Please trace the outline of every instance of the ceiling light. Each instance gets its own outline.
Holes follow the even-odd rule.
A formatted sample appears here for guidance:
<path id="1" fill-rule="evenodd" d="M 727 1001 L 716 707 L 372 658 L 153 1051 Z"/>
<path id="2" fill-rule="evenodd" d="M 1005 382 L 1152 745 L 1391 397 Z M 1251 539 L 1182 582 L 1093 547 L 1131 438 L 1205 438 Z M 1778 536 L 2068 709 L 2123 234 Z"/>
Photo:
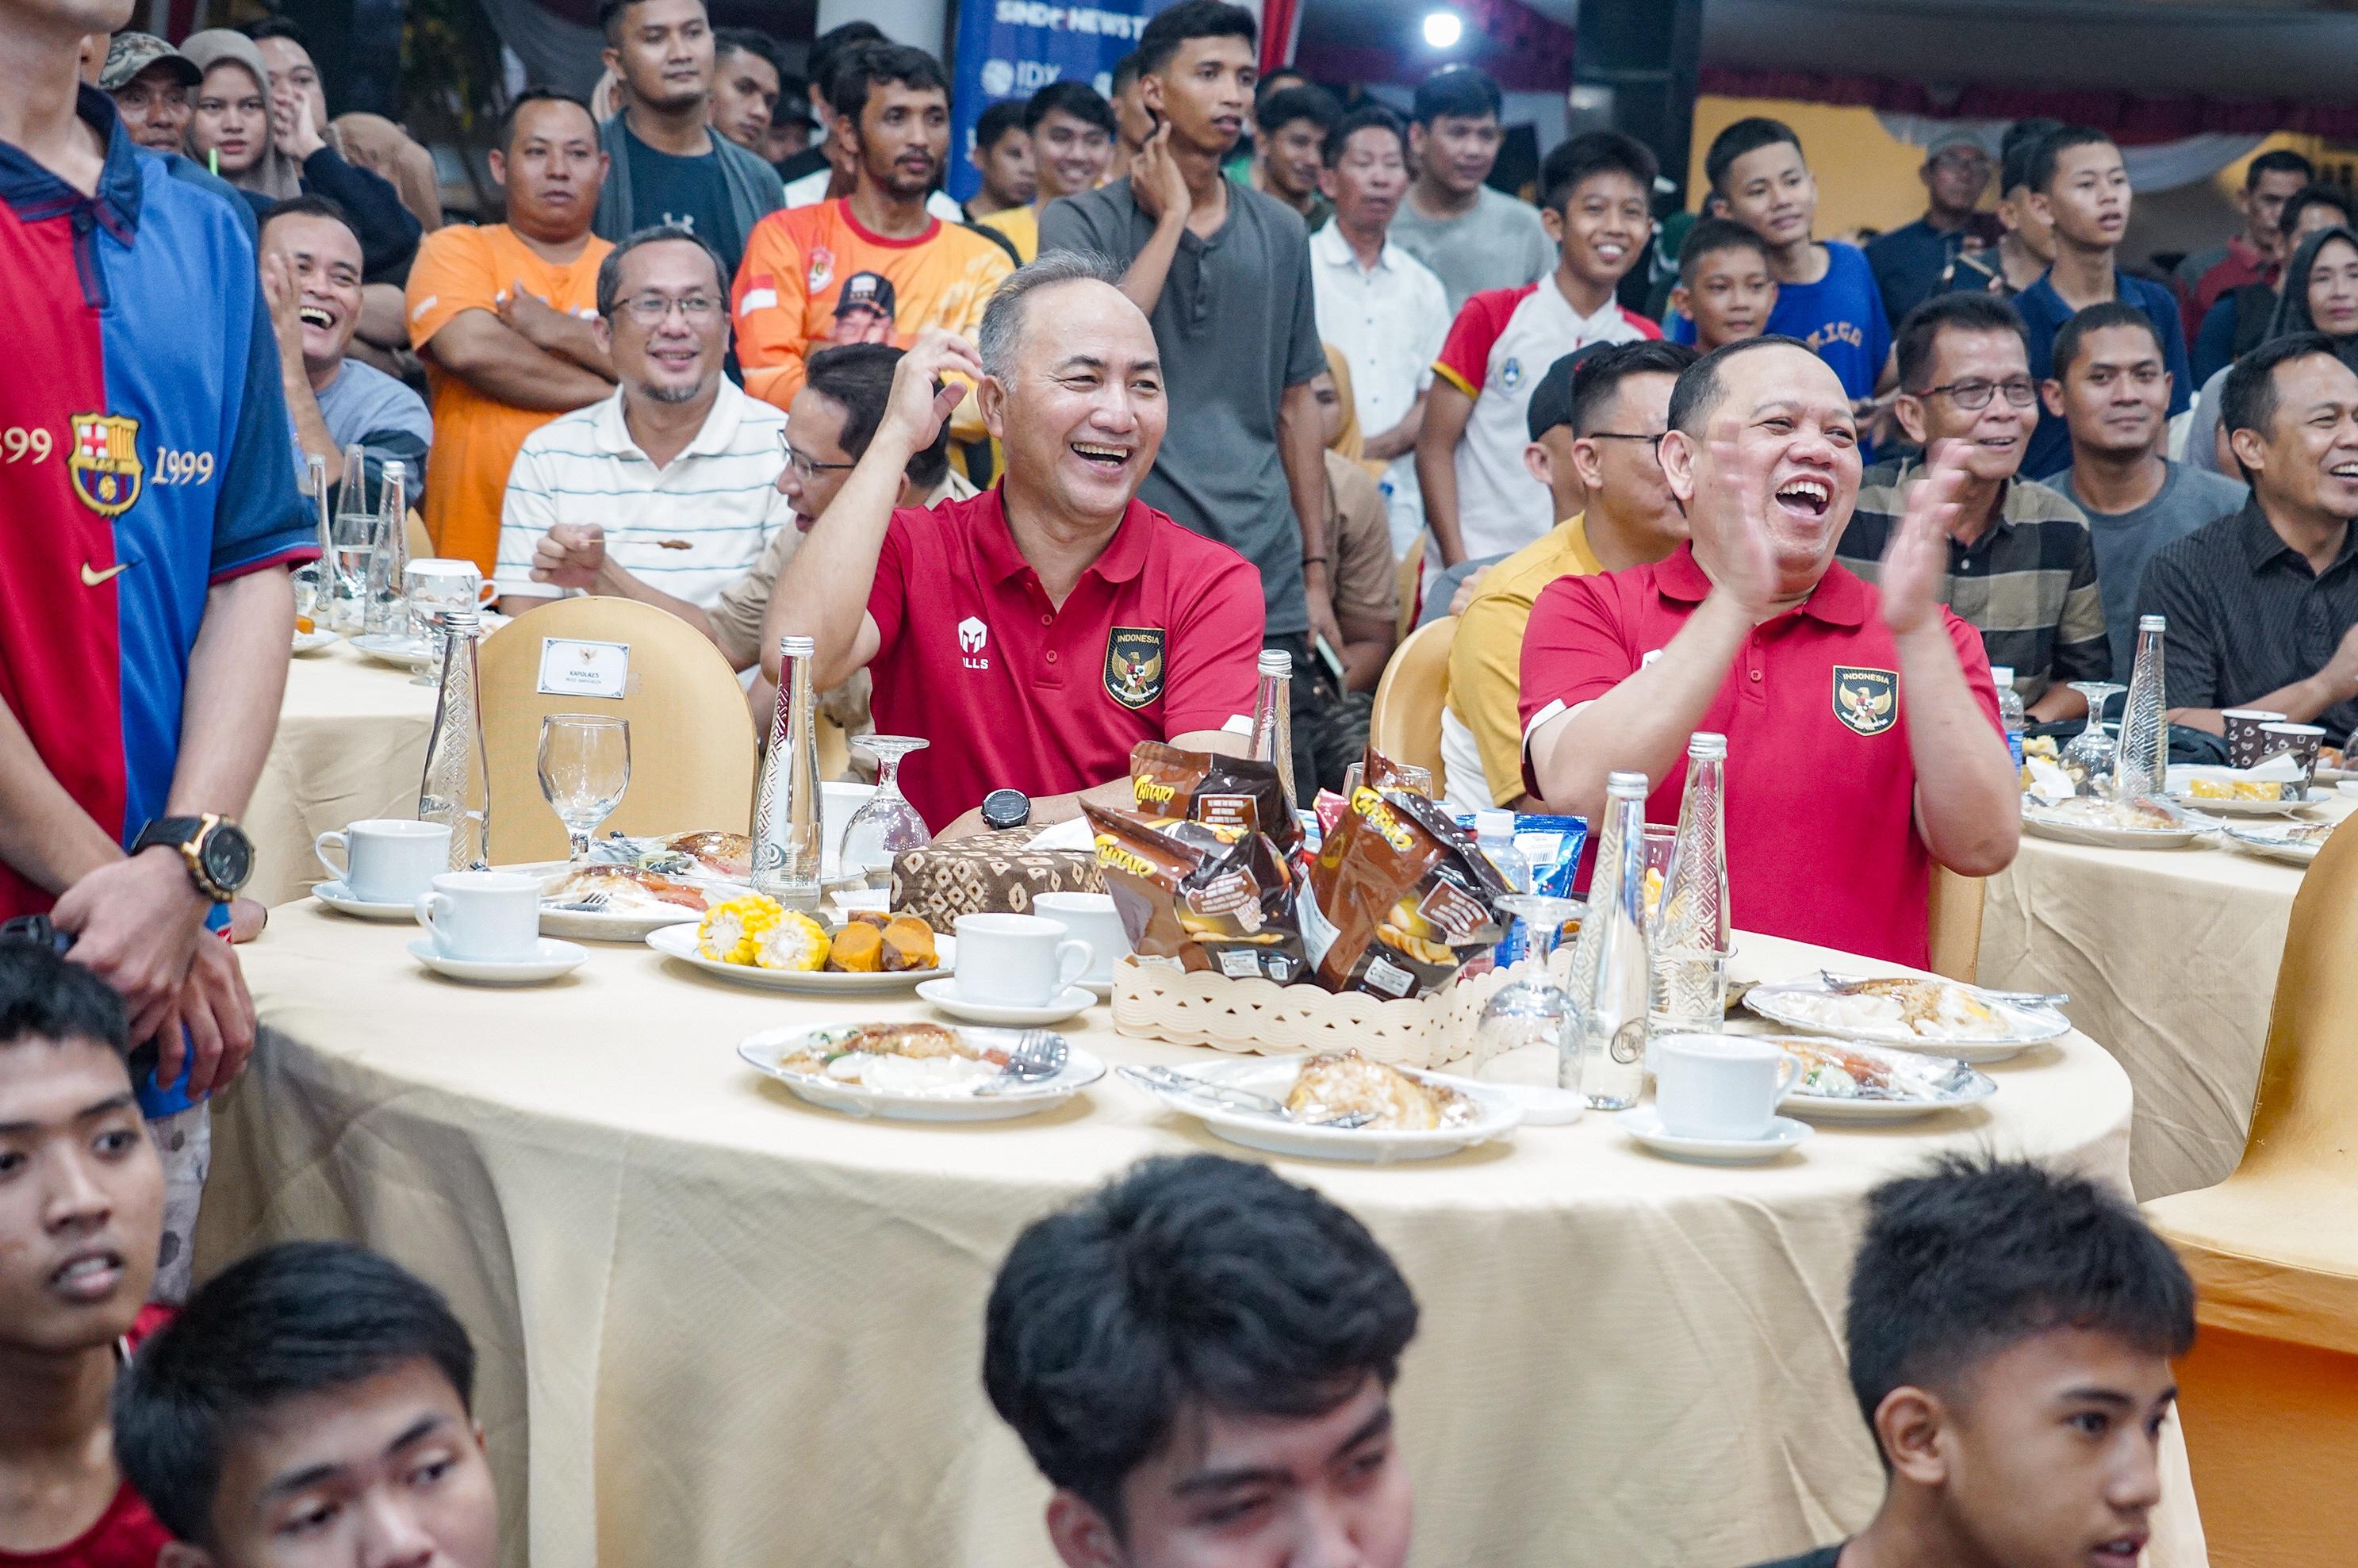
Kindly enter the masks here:
<path id="1" fill-rule="evenodd" d="M 1436 49 L 1448 49 L 1458 44 L 1463 35 L 1463 20 L 1454 10 L 1441 9 L 1427 14 L 1422 20 L 1422 36 L 1428 46 Z"/>

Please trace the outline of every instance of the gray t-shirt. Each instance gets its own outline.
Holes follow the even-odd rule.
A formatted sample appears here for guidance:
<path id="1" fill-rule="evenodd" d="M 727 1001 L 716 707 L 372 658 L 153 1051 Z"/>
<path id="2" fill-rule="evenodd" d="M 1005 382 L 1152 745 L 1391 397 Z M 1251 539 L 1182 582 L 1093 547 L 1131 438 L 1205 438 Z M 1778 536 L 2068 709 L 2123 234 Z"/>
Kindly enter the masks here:
<path id="1" fill-rule="evenodd" d="M 2244 483 L 2175 461 L 2168 464 L 2163 485 L 2153 500 L 2127 513 L 2108 514 L 2095 510 L 2076 489 L 2073 470 L 2068 470 L 2046 481 L 2080 507 L 2089 524 L 2115 678 L 2125 681 L 2134 664 L 2139 586 L 2148 560 L 2161 546 L 2191 534 L 2216 518 L 2242 509 L 2248 492 Z"/>
<path id="2" fill-rule="evenodd" d="M 1440 221 L 1420 215 L 1412 198 L 1403 198 L 1390 226 L 1389 238 L 1438 276 L 1444 287 L 1453 317 L 1472 294 L 1488 289 L 1519 287 L 1546 276 L 1558 265 L 1558 246 L 1549 239 L 1536 208 L 1486 186 L 1479 190 L 1475 207 L 1462 217 Z"/>
<path id="3" fill-rule="evenodd" d="M 328 386 L 315 395 L 326 428 L 339 449 L 348 449 L 356 441 L 363 446 L 367 504 L 376 507 L 384 463 L 395 460 L 405 464 L 405 500 L 412 508 L 419 505 L 426 459 L 433 430 L 427 406 L 406 384 L 362 362 L 348 358 Z M 298 441 L 294 455 L 299 480 L 307 465 Z"/>
<path id="4" fill-rule="evenodd" d="M 1308 233 L 1299 215 L 1272 198 L 1229 182 L 1228 219 L 1209 239 L 1184 232 L 1151 319 L 1161 355 L 1170 418 L 1156 463 L 1141 487 L 1140 497 L 1191 530 L 1237 549 L 1261 571 L 1268 636 L 1299 634 L 1309 629 L 1302 565 L 1303 535 L 1296 518 L 1276 437 L 1279 408 L 1285 389 L 1305 384 L 1327 367 L 1316 329 Z M 1100 251 L 1127 267 L 1151 240 L 1155 224 L 1137 207 L 1127 178 L 1096 190 L 1051 202 L 1041 218 L 1040 254 L 1067 248 Z"/>

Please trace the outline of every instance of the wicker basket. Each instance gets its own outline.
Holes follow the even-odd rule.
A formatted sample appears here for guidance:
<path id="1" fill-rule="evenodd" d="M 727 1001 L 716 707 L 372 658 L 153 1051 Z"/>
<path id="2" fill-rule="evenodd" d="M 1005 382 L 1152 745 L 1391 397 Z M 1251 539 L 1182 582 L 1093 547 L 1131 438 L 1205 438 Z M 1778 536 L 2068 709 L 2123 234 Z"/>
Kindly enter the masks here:
<path id="1" fill-rule="evenodd" d="M 1189 972 L 1130 957 L 1114 967 L 1112 1009 L 1116 1031 L 1130 1035 L 1244 1054 L 1281 1054 L 1355 1048 L 1367 1057 L 1394 1065 L 1470 1073 L 1484 1064 L 1476 1040 L 1481 1011 L 1492 994 L 1511 979 L 1535 975 L 1537 961 L 1527 959 L 1507 971 L 1487 971 L 1422 999 L 1387 1001 L 1364 992 L 1332 993 L 1312 985 L 1280 986 L 1264 979 L 1232 979 L 1209 971 Z M 1561 956 L 1559 970 L 1568 964 L 1568 948 Z"/>

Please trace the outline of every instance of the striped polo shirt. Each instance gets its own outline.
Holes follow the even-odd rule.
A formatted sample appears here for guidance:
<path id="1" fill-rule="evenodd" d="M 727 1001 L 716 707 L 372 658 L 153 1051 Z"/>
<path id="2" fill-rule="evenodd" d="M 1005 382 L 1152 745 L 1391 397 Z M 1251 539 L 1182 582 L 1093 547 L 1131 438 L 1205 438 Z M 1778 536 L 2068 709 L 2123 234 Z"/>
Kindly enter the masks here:
<path id="1" fill-rule="evenodd" d="M 781 410 L 749 396 L 724 376 L 710 411 L 694 440 L 661 470 L 641 450 L 626 427 L 622 392 L 544 425 L 525 438 L 511 471 L 503 503 L 494 583 L 500 596 L 557 597 L 560 590 L 530 579 L 536 542 L 556 524 L 599 525 L 611 560 L 660 590 L 708 608 L 725 589 L 760 561 L 774 532 L 792 525 L 793 506 L 774 487 L 785 460 L 780 438 L 786 418 Z"/>

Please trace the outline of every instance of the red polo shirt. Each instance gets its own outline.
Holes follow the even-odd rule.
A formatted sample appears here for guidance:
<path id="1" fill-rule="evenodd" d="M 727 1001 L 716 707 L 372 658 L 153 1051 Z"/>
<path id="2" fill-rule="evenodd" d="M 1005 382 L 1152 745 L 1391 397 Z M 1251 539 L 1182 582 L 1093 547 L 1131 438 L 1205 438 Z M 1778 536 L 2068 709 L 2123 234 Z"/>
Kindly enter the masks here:
<path id="1" fill-rule="evenodd" d="M 1258 572 L 1237 552 L 1187 531 L 1134 498 L 1109 544 L 1059 608 L 1052 603 L 1010 534 L 997 486 L 971 499 L 896 511 L 887 529 L 867 608 L 882 637 L 871 668 L 877 732 L 925 737 L 932 745 L 903 764 L 900 787 L 936 832 L 979 804 L 992 788 L 1012 787 L 1036 797 L 1087 788 L 1126 774 L 1134 744 L 1250 720 L 1263 629 L 1263 600 Z"/>
<path id="2" fill-rule="evenodd" d="M 1727 735 L 1725 837 L 1734 924 L 1747 929 L 1920 968 L 1927 964 L 1930 855 L 1913 826 L 1915 775 L 1899 696 L 1896 641 L 1877 611 L 1877 589 L 1833 564 L 1805 604 L 1755 627 L 1696 729 Z M 1673 639 L 1712 588 L 1687 545 L 1662 562 L 1605 575 L 1560 579 L 1542 592 L 1532 611 L 1522 651 L 1520 709 L 1527 737 L 1537 721 L 1604 695 Z M 1996 696 L 1979 632 L 1944 609 L 1944 625 L 1974 695 L 2001 737 Z M 1648 822 L 1675 825 L 1684 785 L 1683 756 L 1649 797 Z"/>

